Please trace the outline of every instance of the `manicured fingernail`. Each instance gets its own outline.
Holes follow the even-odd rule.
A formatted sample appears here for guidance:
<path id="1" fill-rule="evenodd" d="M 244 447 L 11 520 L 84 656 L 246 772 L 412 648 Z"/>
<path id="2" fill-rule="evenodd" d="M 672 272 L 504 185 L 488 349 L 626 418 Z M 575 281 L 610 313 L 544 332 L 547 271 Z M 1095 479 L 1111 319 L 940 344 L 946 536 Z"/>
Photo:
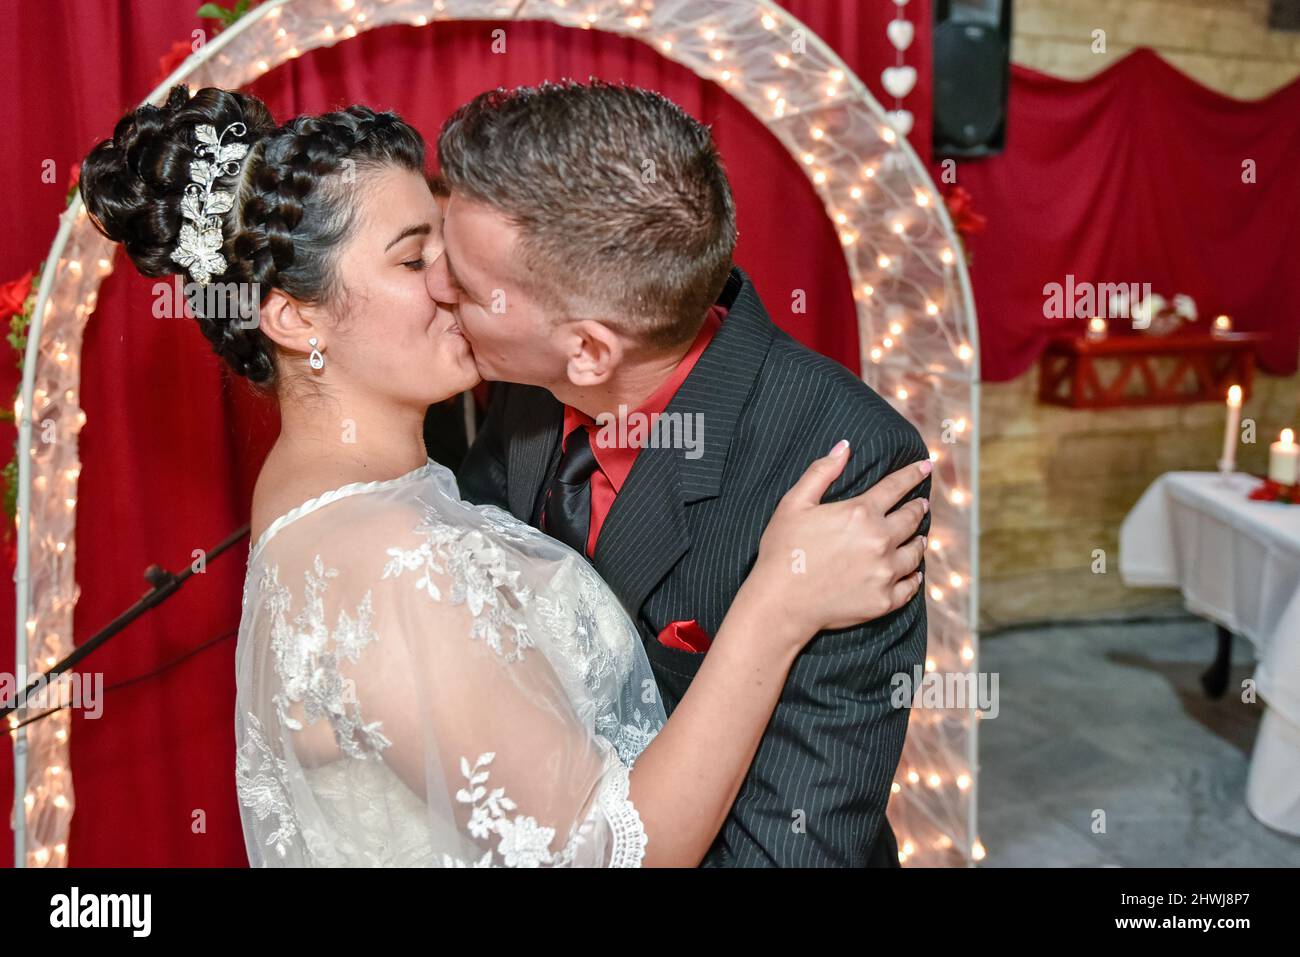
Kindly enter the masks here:
<path id="1" fill-rule="evenodd" d="M 923 475 L 928 475 L 932 471 L 933 463 L 930 459 L 926 459 L 919 465 Z"/>
<path id="2" fill-rule="evenodd" d="M 849 447 L 849 443 L 847 439 L 842 439 L 831 450 L 830 454 L 836 456 L 843 454 Z"/>
<path id="3" fill-rule="evenodd" d="M 930 504 L 928 499 L 924 498 L 920 500 L 923 506 L 923 511 L 928 512 L 930 508 Z"/>

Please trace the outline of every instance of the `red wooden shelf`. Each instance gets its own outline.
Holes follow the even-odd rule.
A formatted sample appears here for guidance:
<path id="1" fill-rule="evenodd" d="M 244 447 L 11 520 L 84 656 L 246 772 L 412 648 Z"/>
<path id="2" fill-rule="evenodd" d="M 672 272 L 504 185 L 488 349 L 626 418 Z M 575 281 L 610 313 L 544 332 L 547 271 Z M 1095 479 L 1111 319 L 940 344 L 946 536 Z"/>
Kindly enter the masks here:
<path id="1" fill-rule="evenodd" d="M 1079 333 L 1052 338 L 1040 360 L 1039 402 L 1081 409 L 1132 407 L 1224 401 L 1231 384 L 1241 385 L 1244 400 L 1249 398 L 1253 382 L 1256 345 L 1270 339 L 1262 333 L 1228 333 L 1218 336 L 1206 333 L 1159 336 L 1120 334 L 1092 341 Z"/>

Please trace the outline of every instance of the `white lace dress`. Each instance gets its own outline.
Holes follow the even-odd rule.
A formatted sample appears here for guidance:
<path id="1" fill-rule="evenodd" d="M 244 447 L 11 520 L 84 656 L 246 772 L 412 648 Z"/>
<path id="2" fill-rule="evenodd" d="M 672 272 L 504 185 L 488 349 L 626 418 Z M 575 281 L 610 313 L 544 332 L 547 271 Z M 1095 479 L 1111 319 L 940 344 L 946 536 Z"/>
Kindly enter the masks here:
<path id="1" fill-rule="evenodd" d="M 637 632 L 614 596 L 582 556 L 499 510 L 461 502 L 452 473 L 430 459 L 426 465 L 394 480 L 347 485 L 313 499 L 275 521 L 251 548 L 237 650 L 237 784 L 247 851 L 252 866 L 639 866 L 647 839 L 628 792 L 628 768 L 665 722 L 663 708 Z"/>

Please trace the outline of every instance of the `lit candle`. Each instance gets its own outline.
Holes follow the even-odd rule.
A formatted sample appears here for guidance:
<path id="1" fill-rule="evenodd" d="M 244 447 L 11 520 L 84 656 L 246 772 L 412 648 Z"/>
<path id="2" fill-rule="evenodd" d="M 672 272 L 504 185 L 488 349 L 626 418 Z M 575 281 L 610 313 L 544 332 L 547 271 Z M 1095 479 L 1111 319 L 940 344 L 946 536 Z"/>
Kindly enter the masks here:
<path id="1" fill-rule="evenodd" d="M 1232 326 L 1230 317 L 1226 315 L 1220 315 L 1214 320 L 1212 328 L 1212 334 L 1218 336 L 1231 332 Z"/>
<path id="2" fill-rule="evenodd" d="M 1270 445 L 1269 467 L 1268 476 L 1270 480 L 1285 485 L 1293 485 L 1297 483 L 1300 472 L 1300 446 L 1296 445 L 1294 431 L 1288 428 L 1281 431 L 1280 440 Z"/>
<path id="3" fill-rule="evenodd" d="M 1104 318 L 1095 317 L 1088 320 L 1086 339 L 1094 341 L 1104 339 L 1107 333 L 1107 324 Z"/>
<path id="4" fill-rule="evenodd" d="M 1232 385 L 1229 390 L 1227 400 L 1227 420 L 1224 438 L 1223 451 L 1219 464 L 1220 472 L 1231 472 L 1235 470 L 1235 454 L 1238 438 L 1242 397 L 1242 391 L 1240 385 Z"/>

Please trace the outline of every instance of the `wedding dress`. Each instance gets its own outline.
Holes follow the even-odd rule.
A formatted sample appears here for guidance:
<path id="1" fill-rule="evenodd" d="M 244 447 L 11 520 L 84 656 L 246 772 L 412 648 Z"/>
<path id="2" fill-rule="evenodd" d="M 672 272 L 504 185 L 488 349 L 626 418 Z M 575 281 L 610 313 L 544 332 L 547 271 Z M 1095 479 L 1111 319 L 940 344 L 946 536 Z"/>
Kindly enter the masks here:
<path id="1" fill-rule="evenodd" d="M 628 796 L 629 768 L 666 720 L 638 632 L 611 591 L 580 555 L 498 509 L 461 502 L 452 472 L 431 461 L 393 480 L 350 484 L 314 498 L 276 520 L 250 549 L 237 651 L 236 774 L 246 848 L 252 866 L 640 866 L 647 841 L 642 822 Z"/>

